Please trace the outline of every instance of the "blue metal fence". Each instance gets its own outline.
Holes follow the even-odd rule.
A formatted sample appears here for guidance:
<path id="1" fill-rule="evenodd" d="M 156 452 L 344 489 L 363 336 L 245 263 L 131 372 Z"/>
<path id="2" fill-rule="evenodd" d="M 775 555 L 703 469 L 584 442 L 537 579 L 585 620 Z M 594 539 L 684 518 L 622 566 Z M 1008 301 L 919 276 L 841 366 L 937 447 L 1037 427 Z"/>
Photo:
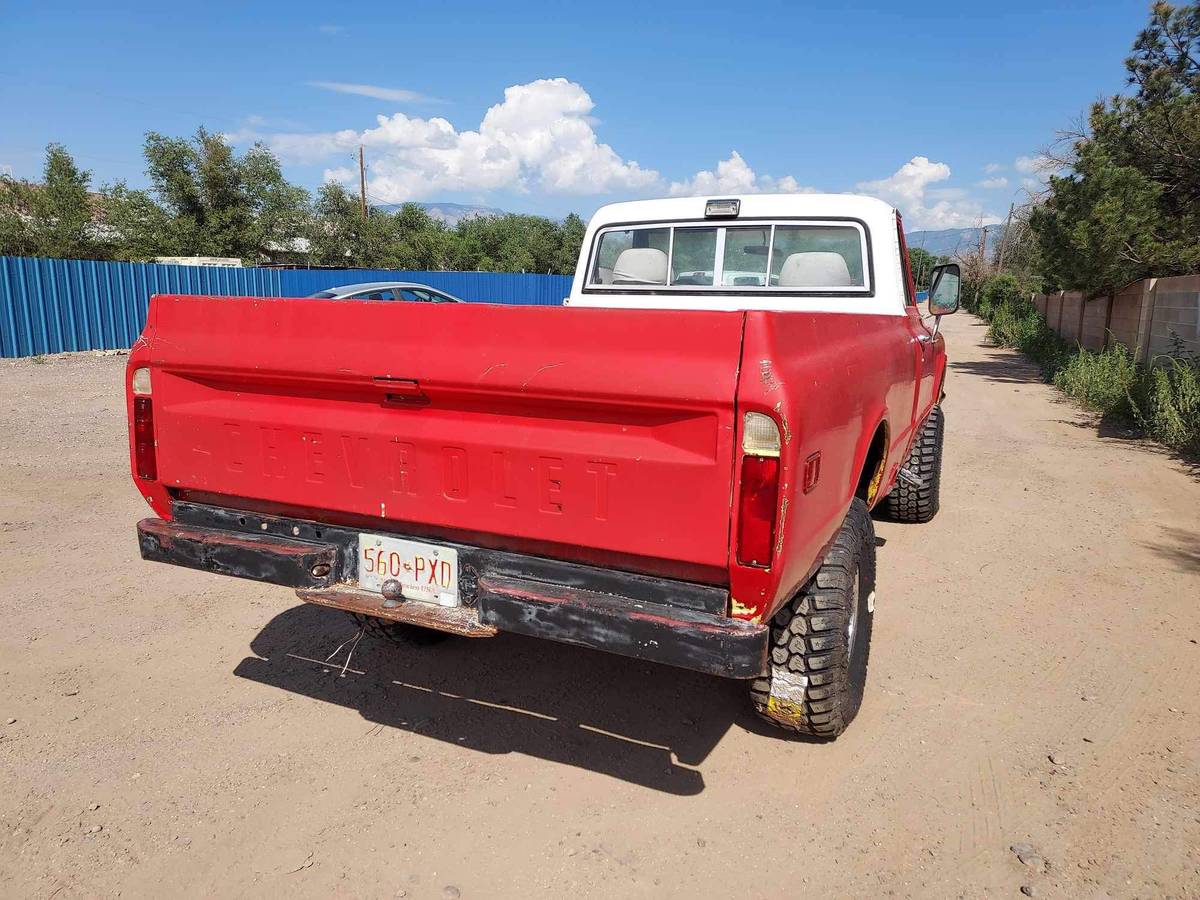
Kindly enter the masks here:
<path id="1" fill-rule="evenodd" d="M 477 272 L 403 271 L 357 269 L 337 270 L 294 269 L 280 271 L 281 286 L 285 296 L 306 296 L 326 288 L 353 283 L 377 281 L 412 281 L 428 285 L 468 301 L 513 304 L 560 305 L 570 292 L 571 276 L 535 275 Z"/>
<path id="2" fill-rule="evenodd" d="M 473 302 L 557 305 L 569 294 L 571 277 L 561 276 L 465 272 L 411 272 L 380 270 L 281 270 L 275 269 L 203 267 L 0 256 L 0 357 L 16 357 L 81 350 L 129 348 L 143 327 L 150 297 L 154 293 L 205 294 L 228 296 L 304 296 L 329 287 L 364 281 L 412 281 L 427 284 Z"/>

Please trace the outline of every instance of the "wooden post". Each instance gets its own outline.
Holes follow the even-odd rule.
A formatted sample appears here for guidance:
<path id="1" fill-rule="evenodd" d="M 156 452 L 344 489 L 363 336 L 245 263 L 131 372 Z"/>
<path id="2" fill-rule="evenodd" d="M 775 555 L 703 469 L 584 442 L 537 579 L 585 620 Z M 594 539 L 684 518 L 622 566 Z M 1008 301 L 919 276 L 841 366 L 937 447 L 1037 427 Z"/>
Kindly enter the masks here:
<path id="1" fill-rule="evenodd" d="M 364 148 L 360 144 L 359 153 L 360 185 L 360 210 L 362 219 L 365 221 L 367 217 L 367 210 L 365 184 L 365 169 Z"/>
<path id="2" fill-rule="evenodd" d="M 1003 272 L 1005 252 L 1008 231 L 1015 206 L 1015 203 L 1011 203 L 1010 207 L 1001 236 L 998 254 L 998 262 L 997 267 L 998 271 Z"/>

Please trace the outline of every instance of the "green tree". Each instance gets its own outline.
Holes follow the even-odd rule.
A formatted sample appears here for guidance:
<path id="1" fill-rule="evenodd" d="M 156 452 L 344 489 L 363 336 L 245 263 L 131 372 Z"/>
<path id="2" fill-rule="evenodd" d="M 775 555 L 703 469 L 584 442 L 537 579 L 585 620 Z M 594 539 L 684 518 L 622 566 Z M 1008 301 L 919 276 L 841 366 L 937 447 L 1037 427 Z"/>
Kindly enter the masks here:
<path id="1" fill-rule="evenodd" d="M 1132 166 L 1118 166 L 1100 147 L 1083 147 L 1071 176 L 1051 177 L 1051 197 L 1032 213 L 1031 222 L 1038 236 L 1044 277 L 1091 297 L 1111 292 L 1138 278 L 1154 274 L 1169 274 L 1174 265 L 1168 258 L 1170 246 L 1164 241 L 1160 206 L 1161 187 Z"/>
<path id="2" fill-rule="evenodd" d="M 287 182 L 273 153 L 257 144 L 241 156 L 237 155 L 221 136 L 200 128 L 192 138 L 172 138 L 153 132 L 147 133 L 144 149 L 150 190 L 132 190 L 121 181 L 104 191 L 106 218 L 115 237 L 117 256 L 128 259 L 144 259 L 159 255 L 197 255 L 241 258 L 253 265 L 266 252 L 292 246 L 309 221 L 308 192 Z"/>
<path id="3" fill-rule="evenodd" d="M 508 214 L 466 219 L 451 229 L 416 203 L 405 203 L 393 213 L 370 207 L 364 219 L 358 198 L 340 184 L 325 184 L 311 202 L 307 192 L 285 180 L 278 159 L 260 144 L 239 155 L 220 136 L 201 128 L 190 139 L 147 133 L 144 150 L 148 188 L 136 189 L 121 181 L 106 186 L 98 196 L 89 194 L 90 173 L 79 170 L 65 150 L 54 145 L 48 148 L 44 184 L 36 185 L 7 178 L 0 180 L 0 253 L 108 257 L 137 261 L 162 256 L 234 256 L 254 265 L 265 255 L 284 253 L 324 266 L 429 270 L 450 269 L 572 274 L 586 225 L 575 213 L 559 223 L 541 216 Z"/>
<path id="4" fill-rule="evenodd" d="M 243 234 L 248 245 L 260 253 L 297 247 L 297 239 L 303 235 L 311 216 L 309 191 L 290 183 L 284 178 L 278 158 L 264 146 L 256 143 L 240 161 L 242 192 L 249 207 L 250 223 Z"/>
<path id="5" fill-rule="evenodd" d="M 373 268 L 383 266 L 386 259 L 391 228 L 390 218 L 386 213 L 369 208 L 367 219 L 362 218 L 359 199 L 353 196 L 341 185 L 334 182 L 326 182 L 319 191 L 308 226 L 309 253 L 311 263 L 316 265 Z"/>
<path id="6" fill-rule="evenodd" d="M 422 207 L 415 203 L 405 203 L 391 216 L 388 223 L 389 241 L 388 266 L 400 269 L 427 270 L 438 270 L 446 268 L 451 249 L 453 237 L 442 222 L 434 218 Z"/>
<path id="7" fill-rule="evenodd" d="M 1031 213 L 1030 224 L 1036 236 L 1040 271 L 1048 283 L 1078 289 L 1091 296 L 1111 292 L 1138 278 L 1189 273 L 1200 267 L 1200 10 L 1196 5 L 1176 8 L 1161 2 L 1154 5 L 1147 27 L 1139 34 L 1126 66 L 1133 95 L 1113 97 L 1092 106 L 1086 131 L 1074 139 L 1068 172 L 1051 178 L 1048 198 Z"/>
<path id="8" fill-rule="evenodd" d="M 111 240 L 111 251 L 113 258 L 128 261 L 144 261 L 159 256 L 172 256 L 185 255 L 188 251 L 181 241 L 170 212 L 154 200 L 148 191 L 130 189 L 122 180 L 104 188 L 101 202 L 104 213 L 104 221 Z"/>
<path id="9" fill-rule="evenodd" d="M 909 247 L 908 251 L 910 268 L 918 291 L 924 291 L 929 289 L 932 270 L 935 266 L 950 261 L 944 256 L 936 256 L 919 247 Z"/>
<path id="10" fill-rule="evenodd" d="M 90 190 L 91 173 L 79 168 L 69 153 L 61 145 L 51 144 L 46 147 L 42 184 L 6 178 L 0 179 L 0 253 L 65 258 L 96 258 L 104 249 L 97 237 L 99 230 L 94 220 L 97 207 Z"/>
<path id="11" fill-rule="evenodd" d="M 571 213 L 563 221 L 559 228 L 559 245 L 552 264 L 552 273 L 557 274 L 574 274 L 586 228 L 585 224 L 579 215 Z"/>

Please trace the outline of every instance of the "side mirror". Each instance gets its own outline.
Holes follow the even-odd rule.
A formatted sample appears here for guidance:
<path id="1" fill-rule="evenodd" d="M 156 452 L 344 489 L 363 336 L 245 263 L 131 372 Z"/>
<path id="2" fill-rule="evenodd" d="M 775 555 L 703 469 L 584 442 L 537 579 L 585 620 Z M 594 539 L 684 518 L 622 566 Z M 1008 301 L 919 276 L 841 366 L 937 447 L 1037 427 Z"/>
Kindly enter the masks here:
<path id="1" fill-rule="evenodd" d="M 957 262 L 936 266 L 931 273 L 931 287 L 929 292 L 928 307 L 929 313 L 938 317 L 956 312 L 959 307 L 961 282 L 960 268 Z"/>

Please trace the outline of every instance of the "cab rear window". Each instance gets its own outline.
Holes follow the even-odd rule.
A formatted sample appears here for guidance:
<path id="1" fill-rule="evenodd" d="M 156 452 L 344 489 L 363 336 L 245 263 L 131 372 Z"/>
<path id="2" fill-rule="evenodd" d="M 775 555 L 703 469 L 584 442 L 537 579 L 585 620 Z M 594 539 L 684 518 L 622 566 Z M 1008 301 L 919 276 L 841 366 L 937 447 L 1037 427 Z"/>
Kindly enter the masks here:
<path id="1" fill-rule="evenodd" d="M 658 224 L 609 227 L 598 232 L 592 252 L 588 283 L 589 289 L 693 291 L 700 290 L 790 292 L 869 292 L 868 235 L 859 223 L 810 221 L 802 222 L 767 222 L 720 225 L 704 224 Z"/>

